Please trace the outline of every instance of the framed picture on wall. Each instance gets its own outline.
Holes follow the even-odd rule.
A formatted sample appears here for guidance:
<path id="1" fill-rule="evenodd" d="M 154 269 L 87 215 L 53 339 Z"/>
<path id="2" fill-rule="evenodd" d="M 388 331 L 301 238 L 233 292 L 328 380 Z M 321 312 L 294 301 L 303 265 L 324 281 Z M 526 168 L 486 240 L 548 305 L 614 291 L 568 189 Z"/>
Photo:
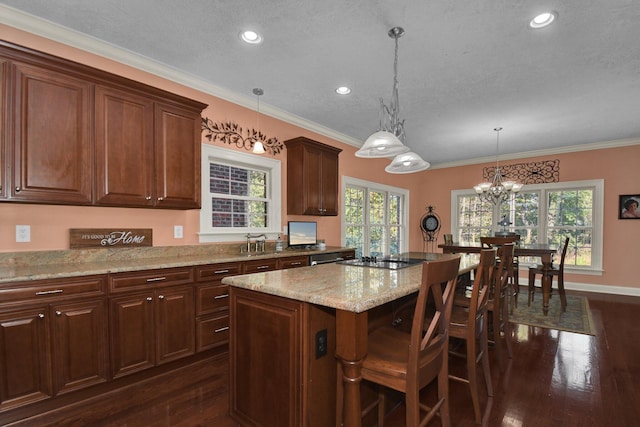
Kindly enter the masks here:
<path id="1" fill-rule="evenodd" d="M 619 219 L 640 219 L 640 194 L 633 195 L 619 195 L 619 206 L 618 210 L 619 214 Z"/>

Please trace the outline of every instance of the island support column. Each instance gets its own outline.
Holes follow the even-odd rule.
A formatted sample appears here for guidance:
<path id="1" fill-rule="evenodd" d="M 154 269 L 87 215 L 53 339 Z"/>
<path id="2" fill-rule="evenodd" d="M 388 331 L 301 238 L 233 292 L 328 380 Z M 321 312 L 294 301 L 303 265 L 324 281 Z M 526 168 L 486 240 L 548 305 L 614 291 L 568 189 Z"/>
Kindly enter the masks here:
<path id="1" fill-rule="evenodd" d="M 337 402 L 338 413 L 336 415 L 337 424 L 346 427 L 361 427 L 361 401 L 360 388 L 362 363 L 367 353 L 368 325 L 368 312 L 357 313 L 337 309 L 336 314 L 336 356 L 341 366 L 342 376 L 342 381 L 338 383 L 337 398 L 342 397 L 342 401 Z"/>

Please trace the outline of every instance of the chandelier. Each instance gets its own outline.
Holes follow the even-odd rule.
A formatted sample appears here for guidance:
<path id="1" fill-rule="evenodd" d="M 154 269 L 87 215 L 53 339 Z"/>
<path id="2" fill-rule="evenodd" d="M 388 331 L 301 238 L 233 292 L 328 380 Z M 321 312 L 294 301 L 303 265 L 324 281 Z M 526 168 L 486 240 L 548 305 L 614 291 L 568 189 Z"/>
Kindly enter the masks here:
<path id="1" fill-rule="evenodd" d="M 418 154 L 411 152 L 409 147 L 403 144 L 405 136 L 404 121 L 399 119 L 399 103 L 397 69 L 398 65 L 398 39 L 404 35 L 404 29 L 400 27 L 394 27 L 388 31 L 389 37 L 395 39 L 394 75 L 393 88 L 390 106 L 385 105 L 381 97 L 380 102 L 380 113 L 379 130 L 370 136 L 355 154 L 357 157 L 370 158 L 396 157 L 384 170 L 390 173 L 410 173 L 427 169 L 430 165 L 421 158 Z"/>
<path id="2" fill-rule="evenodd" d="M 495 130 L 497 135 L 496 141 L 496 164 L 495 171 L 492 182 L 485 182 L 475 186 L 474 189 L 480 199 L 486 202 L 490 202 L 496 205 L 500 205 L 502 202 L 507 201 L 511 194 L 516 194 L 522 189 L 523 185 L 514 181 L 504 179 L 501 173 L 498 160 L 499 146 L 499 134 L 502 129 L 501 126 L 493 129 Z"/>

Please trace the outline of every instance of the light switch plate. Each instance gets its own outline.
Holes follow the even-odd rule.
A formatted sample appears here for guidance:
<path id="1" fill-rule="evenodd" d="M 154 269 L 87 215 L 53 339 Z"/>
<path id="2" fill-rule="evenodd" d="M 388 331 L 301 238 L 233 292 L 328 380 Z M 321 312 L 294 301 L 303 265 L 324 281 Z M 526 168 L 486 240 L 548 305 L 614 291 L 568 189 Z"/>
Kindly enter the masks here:
<path id="1" fill-rule="evenodd" d="M 16 242 L 30 242 L 30 226 L 28 225 L 16 225 Z"/>
<path id="2" fill-rule="evenodd" d="M 183 226 L 181 225 L 174 225 L 174 238 L 179 239 L 183 238 Z"/>

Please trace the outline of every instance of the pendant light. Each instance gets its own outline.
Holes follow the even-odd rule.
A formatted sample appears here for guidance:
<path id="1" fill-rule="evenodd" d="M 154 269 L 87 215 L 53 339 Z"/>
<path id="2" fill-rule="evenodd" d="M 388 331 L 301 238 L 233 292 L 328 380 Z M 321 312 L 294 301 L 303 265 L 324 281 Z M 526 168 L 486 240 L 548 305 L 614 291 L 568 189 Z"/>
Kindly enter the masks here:
<path id="1" fill-rule="evenodd" d="M 499 150 L 499 134 L 502 129 L 501 126 L 493 129 L 497 133 L 496 142 L 496 164 L 494 176 L 492 182 L 485 182 L 475 186 L 474 189 L 480 199 L 486 202 L 490 202 L 498 206 L 509 198 L 511 194 L 517 193 L 522 189 L 523 185 L 514 181 L 505 181 L 500 170 L 498 158 Z"/>
<path id="2" fill-rule="evenodd" d="M 381 108 L 379 130 L 368 137 L 364 144 L 355 154 L 357 157 L 366 158 L 376 158 L 391 157 L 403 153 L 408 152 L 409 148 L 402 143 L 401 139 L 404 134 L 404 121 L 399 119 L 399 106 L 398 91 L 397 70 L 398 48 L 398 38 L 404 34 L 404 29 L 399 27 L 395 27 L 388 31 L 389 36 L 395 40 L 394 82 L 391 103 L 389 107 L 385 105 L 383 99 L 380 99 Z"/>
<path id="3" fill-rule="evenodd" d="M 260 88 L 253 88 L 253 94 L 255 94 L 257 98 L 257 135 L 259 138 L 260 134 L 259 119 L 260 115 L 259 102 L 260 96 L 264 94 L 264 91 Z M 252 152 L 256 154 L 261 154 L 265 153 L 264 143 L 257 137 L 253 142 L 253 147 Z"/>

